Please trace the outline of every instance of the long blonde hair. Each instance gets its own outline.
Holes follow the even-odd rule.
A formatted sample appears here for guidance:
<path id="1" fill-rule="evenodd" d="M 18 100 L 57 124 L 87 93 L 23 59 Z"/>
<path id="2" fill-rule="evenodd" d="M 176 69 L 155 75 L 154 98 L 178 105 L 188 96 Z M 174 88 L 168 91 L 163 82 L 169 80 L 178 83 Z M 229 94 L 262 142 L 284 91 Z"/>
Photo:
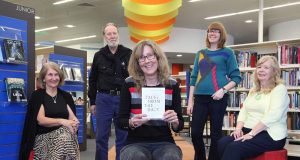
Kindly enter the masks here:
<path id="1" fill-rule="evenodd" d="M 283 81 L 280 77 L 280 68 L 276 57 L 272 56 L 264 56 L 260 58 L 257 63 L 256 68 L 254 72 L 254 86 L 251 90 L 250 94 L 252 93 L 259 92 L 268 93 L 279 84 L 282 84 L 283 82 Z M 267 61 L 268 61 L 271 63 L 271 67 L 273 71 L 270 80 L 270 84 L 267 89 L 262 90 L 261 87 L 260 81 L 258 80 L 257 73 L 257 67 L 261 65 Z"/>
<path id="2" fill-rule="evenodd" d="M 129 61 L 128 70 L 129 74 L 134 80 L 136 84 L 136 88 L 137 88 L 139 92 L 140 90 L 145 83 L 145 77 L 143 72 L 140 66 L 138 61 L 139 59 L 142 55 L 144 48 L 144 46 L 149 46 L 153 51 L 156 58 L 158 62 L 158 70 L 157 68 L 158 79 L 159 83 L 163 84 L 164 86 L 169 83 L 168 79 L 170 75 L 170 70 L 168 65 L 168 61 L 165 54 L 155 42 L 151 40 L 142 40 L 135 46 L 133 50 Z"/>

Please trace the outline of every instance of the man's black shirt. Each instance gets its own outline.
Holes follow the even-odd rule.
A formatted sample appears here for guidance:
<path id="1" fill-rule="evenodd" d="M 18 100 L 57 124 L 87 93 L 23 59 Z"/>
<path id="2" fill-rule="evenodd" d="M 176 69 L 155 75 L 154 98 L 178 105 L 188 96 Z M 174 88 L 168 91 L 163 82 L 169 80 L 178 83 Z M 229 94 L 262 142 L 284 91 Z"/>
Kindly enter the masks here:
<path id="1" fill-rule="evenodd" d="M 107 45 L 106 46 L 102 48 L 97 52 L 95 53 L 93 61 L 89 78 L 89 86 L 88 95 L 90 99 L 90 105 L 94 105 L 96 97 L 97 91 L 102 90 L 121 90 L 121 88 L 126 78 L 129 76 L 127 68 L 131 53 L 131 50 L 121 45 L 119 45 L 115 54 L 112 54 Z"/>

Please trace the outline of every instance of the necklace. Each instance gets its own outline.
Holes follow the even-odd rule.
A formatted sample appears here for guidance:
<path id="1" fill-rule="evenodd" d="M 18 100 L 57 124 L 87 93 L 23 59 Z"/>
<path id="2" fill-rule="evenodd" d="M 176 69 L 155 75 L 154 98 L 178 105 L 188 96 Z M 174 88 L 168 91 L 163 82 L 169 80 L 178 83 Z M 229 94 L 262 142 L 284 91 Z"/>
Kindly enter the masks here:
<path id="1" fill-rule="evenodd" d="M 51 95 L 51 99 L 52 98 L 54 103 L 56 103 L 57 97 L 57 96 L 56 94 L 53 98 Z"/>
<path id="2" fill-rule="evenodd" d="M 255 97 L 256 100 L 260 100 L 261 98 L 261 93 L 257 93 L 257 95 Z"/>

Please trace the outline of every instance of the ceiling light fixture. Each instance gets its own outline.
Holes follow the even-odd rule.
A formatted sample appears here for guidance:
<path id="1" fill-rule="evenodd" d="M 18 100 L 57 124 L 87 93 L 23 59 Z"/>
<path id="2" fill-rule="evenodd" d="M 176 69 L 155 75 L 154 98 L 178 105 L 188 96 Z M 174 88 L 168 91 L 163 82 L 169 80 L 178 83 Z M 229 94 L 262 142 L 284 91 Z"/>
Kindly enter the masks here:
<path id="1" fill-rule="evenodd" d="M 176 21 L 176 16 L 177 18 L 179 8 L 182 6 L 182 0 L 122 0 L 122 5 L 124 8 L 124 13 L 128 27 L 129 32 L 131 40 L 136 43 L 143 39 L 150 39 L 160 44 L 168 40 L 169 39 L 169 35 Z"/>
<path id="2" fill-rule="evenodd" d="M 53 4 L 53 5 L 57 5 L 69 2 L 73 1 L 75 0 L 60 0 L 62 1 L 58 1 L 54 3 Z"/>
<path id="3" fill-rule="evenodd" d="M 42 17 L 36 16 L 35 15 L 35 19 L 40 19 Z"/>
<path id="4" fill-rule="evenodd" d="M 40 47 L 35 49 L 35 50 L 39 50 L 44 49 L 53 48 L 53 46 L 49 46 L 45 47 Z"/>
<path id="5" fill-rule="evenodd" d="M 252 23 L 254 21 L 252 20 L 246 20 L 245 23 Z"/>
<path id="6" fill-rule="evenodd" d="M 187 2 L 198 2 L 203 0 L 190 0 Z"/>
<path id="7" fill-rule="evenodd" d="M 76 26 L 72 25 L 65 25 L 65 27 L 70 28 L 74 28 Z"/>
<path id="8" fill-rule="evenodd" d="M 34 31 L 36 32 L 46 31 L 49 30 L 53 30 L 58 28 L 58 26 L 53 26 L 55 27 L 51 27 L 40 29 Z"/>
<path id="9" fill-rule="evenodd" d="M 178 54 L 175 56 L 179 57 L 182 57 L 182 54 Z"/>
<path id="10" fill-rule="evenodd" d="M 238 12 L 226 14 L 214 16 L 203 18 L 207 20 L 219 18 L 231 16 L 243 14 L 255 12 L 257 12 L 260 10 L 258 9 L 252 9 L 254 10 L 249 10 Z M 300 4 L 300 2 L 297 2 L 293 3 L 289 3 L 281 5 L 278 5 L 270 7 L 263 8 L 263 10 L 267 10 L 272 9 L 285 7 L 289 6 L 298 5 Z"/>
<path id="11" fill-rule="evenodd" d="M 69 39 L 55 41 L 55 43 L 60 43 L 72 41 L 80 40 L 84 39 L 95 38 L 96 36 L 97 35 L 93 35 L 89 36 L 81 37 Z"/>

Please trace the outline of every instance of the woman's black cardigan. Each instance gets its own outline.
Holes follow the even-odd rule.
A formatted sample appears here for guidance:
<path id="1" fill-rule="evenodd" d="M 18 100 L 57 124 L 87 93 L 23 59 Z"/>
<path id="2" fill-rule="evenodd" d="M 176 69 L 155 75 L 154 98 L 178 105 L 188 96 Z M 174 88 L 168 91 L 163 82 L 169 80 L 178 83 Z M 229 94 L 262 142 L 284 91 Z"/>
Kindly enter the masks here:
<path id="1" fill-rule="evenodd" d="M 28 160 L 29 156 L 30 153 L 33 148 L 37 129 L 37 117 L 40 107 L 43 103 L 44 98 L 46 94 L 46 90 L 44 89 L 38 89 L 33 92 L 28 103 L 26 116 L 24 124 L 22 139 L 20 147 L 19 155 L 19 159 L 22 160 Z M 58 93 L 59 93 L 63 96 L 66 101 L 66 102 L 70 107 L 74 114 L 76 115 L 76 111 L 74 102 L 72 96 L 67 92 L 60 89 L 58 89 Z"/>

